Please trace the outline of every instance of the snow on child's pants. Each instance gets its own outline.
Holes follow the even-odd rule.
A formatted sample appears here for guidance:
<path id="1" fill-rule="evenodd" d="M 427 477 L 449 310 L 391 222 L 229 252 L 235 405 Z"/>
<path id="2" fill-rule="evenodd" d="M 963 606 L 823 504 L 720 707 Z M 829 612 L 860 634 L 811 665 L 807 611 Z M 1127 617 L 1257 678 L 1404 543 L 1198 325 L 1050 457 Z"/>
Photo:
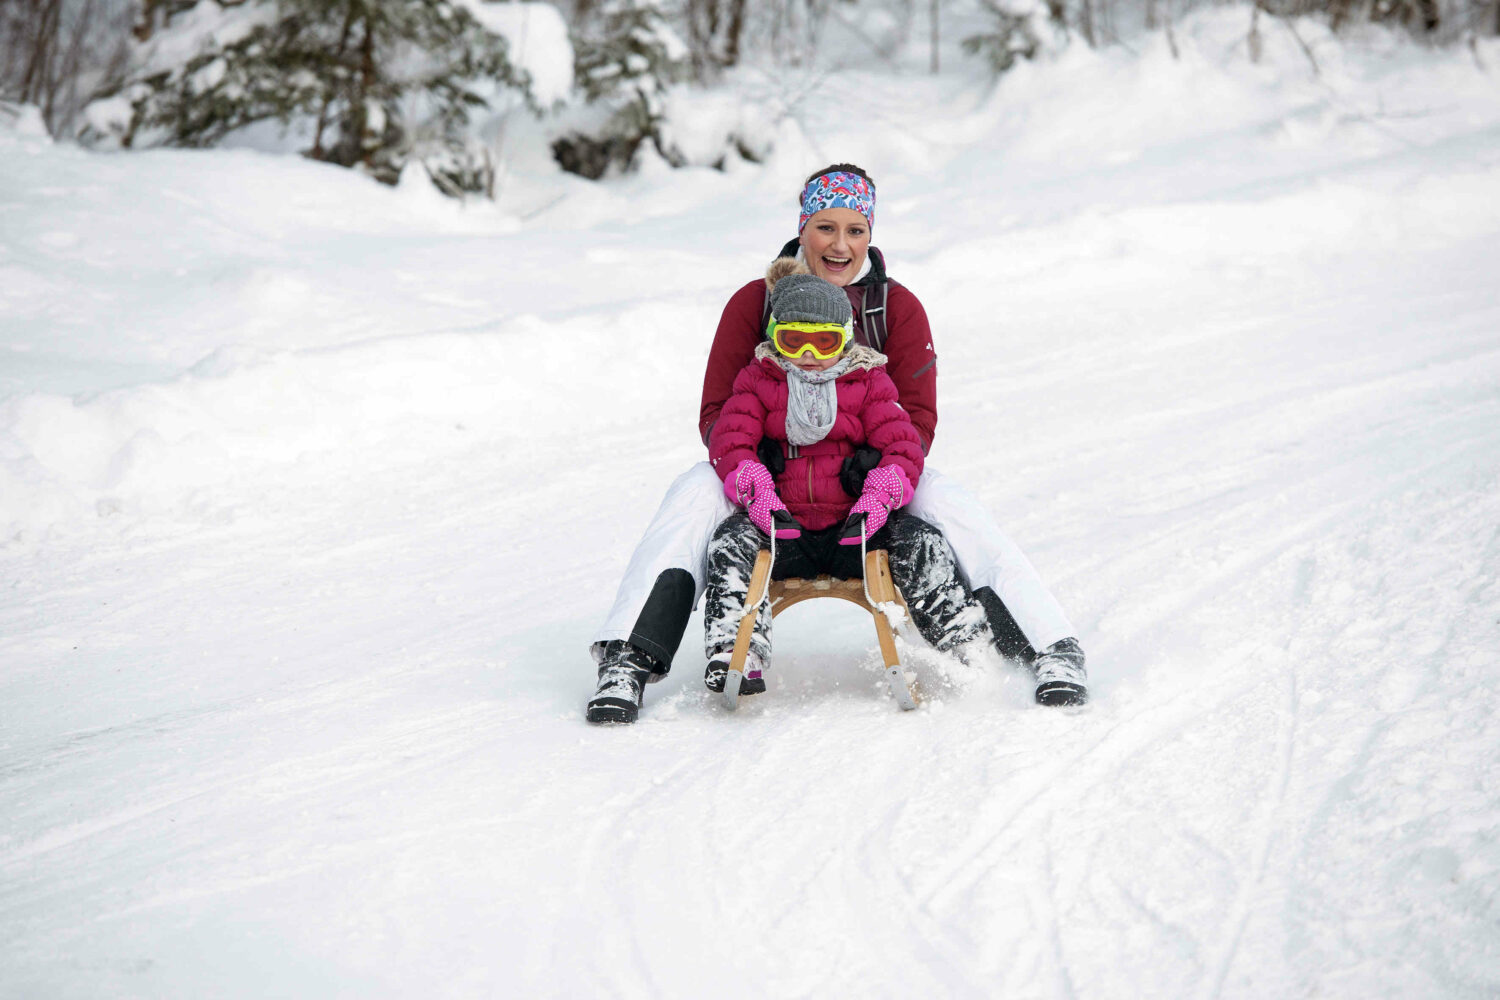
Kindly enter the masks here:
<path id="1" fill-rule="evenodd" d="M 869 548 L 888 550 L 892 578 L 907 603 L 913 621 L 924 638 L 938 650 L 952 650 L 991 636 L 984 611 L 965 585 L 948 543 L 935 528 L 918 518 L 898 512 L 869 540 Z M 709 659 L 726 657 L 734 646 L 746 606 L 750 579 L 757 554 L 769 541 L 742 511 L 726 519 L 713 534 L 708 553 L 709 578 L 705 601 L 705 650 Z M 860 547 L 839 545 L 842 524 L 817 532 L 804 532 L 801 538 L 777 542 L 772 579 L 809 578 L 825 573 L 844 579 L 863 578 Z M 756 617 L 750 651 L 763 663 L 770 663 L 772 614 L 763 611 Z"/>
<path id="2" fill-rule="evenodd" d="M 1078 635 L 1061 606 L 1026 556 L 1000 527 L 988 509 L 972 493 L 950 477 L 941 474 L 928 465 L 906 511 L 930 523 L 946 537 L 972 590 L 991 589 L 1033 650 L 1043 650 L 1059 640 Z M 1002 627 L 992 619 L 998 634 Z M 1001 650 L 1011 656 L 1011 649 Z"/>

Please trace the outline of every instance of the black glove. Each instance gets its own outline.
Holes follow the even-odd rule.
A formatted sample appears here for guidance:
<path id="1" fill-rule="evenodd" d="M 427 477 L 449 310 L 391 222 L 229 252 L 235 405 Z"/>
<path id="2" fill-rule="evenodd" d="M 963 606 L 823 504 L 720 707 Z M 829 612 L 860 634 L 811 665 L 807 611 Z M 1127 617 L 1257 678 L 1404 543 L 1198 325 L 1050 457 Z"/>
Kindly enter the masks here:
<path id="1" fill-rule="evenodd" d="M 866 540 L 865 532 L 867 515 L 863 513 L 850 515 L 843 526 L 840 539 L 840 545 L 856 545 Z"/>
<path id="2" fill-rule="evenodd" d="M 763 437 L 757 448 L 757 455 L 760 462 L 776 477 L 783 475 L 786 468 L 786 458 L 781 442 L 773 438 Z"/>
<path id="3" fill-rule="evenodd" d="M 839 477 L 841 486 L 848 496 L 856 499 L 862 495 L 866 475 L 879 464 L 883 456 L 880 451 L 867 445 L 857 447 L 855 452 L 844 460 Z M 763 460 L 762 464 L 770 465 Z"/>

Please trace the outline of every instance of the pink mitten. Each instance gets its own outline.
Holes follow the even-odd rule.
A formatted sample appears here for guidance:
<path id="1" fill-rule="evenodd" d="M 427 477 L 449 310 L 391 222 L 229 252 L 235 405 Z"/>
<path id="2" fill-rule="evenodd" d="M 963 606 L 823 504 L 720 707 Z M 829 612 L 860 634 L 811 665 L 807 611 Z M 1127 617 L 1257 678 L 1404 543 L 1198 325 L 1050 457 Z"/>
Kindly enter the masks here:
<path id="1" fill-rule="evenodd" d="M 800 527 L 790 515 L 775 489 L 774 478 L 765 465 L 747 458 L 741 462 L 725 480 L 723 489 L 731 501 L 745 508 L 752 522 L 769 536 L 773 533 L 777 539 L 798 538 L 801 533 Z"/>
<path id="2" fill-rule="evenodd" d="M 908 503 L 914 490 L 906 474 L 898 465 L 883 465 L 869 472 L 865 480 L 861 495 L 851 509 L 839 544 L 856 545 L 866 541 L 883 527 L 891 511 Z"/>

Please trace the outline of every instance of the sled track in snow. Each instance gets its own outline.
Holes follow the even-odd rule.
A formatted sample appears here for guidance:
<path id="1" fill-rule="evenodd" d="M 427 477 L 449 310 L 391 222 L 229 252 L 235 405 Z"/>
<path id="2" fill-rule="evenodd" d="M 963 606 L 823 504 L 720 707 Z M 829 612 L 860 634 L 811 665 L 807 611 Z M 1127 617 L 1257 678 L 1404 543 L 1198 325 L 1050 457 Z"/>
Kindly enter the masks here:
<path id="1" fill-rule="evenodd" d="M 1211 691 L 1183 691 L 1165 703 L 1158 704 L 1115 724 L 1085 748 L 1053 766 L 1027 797 L 1007 810 L 1002 819 L 974 837 L 917 892 L 916 901 L 925 908 L 942 907 L 989 874 L 1002 858 L 1034 838 L 1038 829 L 1044 826 L 1058 803 L 1080 801 L 1090 789 L 1099 788 L 1126 769 L 1137 754 L 1201 720 L 1205 716 L 1256 687 L 1260 680 L 1225 671 Z M 1252 652 L 1236 655 L 1234 662 L 1242 664 L 1252 658 Z M 1099 711 L 1097 707 L 1078 712 L 1080 719 Z"/>
<path id="2" fill-rule="evenodd" d="M 1215 949 L 1199 995 L 1205 1000 L 1216 1000 L 1222 993 L 1236 956 L 1250 913 L 1251 903 L 1265 879 L 1274 842 L 1283 829 L 1280 819 L 1291 781 L 1299 714 L 1298 684 L 1294 664 L 1289 658 L 1282 672 L 1286 709 L 1282 712 L 1277 759 L 1280 765 L 1269 773 L 1266 787 L 1261 797 L 1261 814 L 1257 826 L 1255 850 L 1230 905 L 1226 931 Z"/>

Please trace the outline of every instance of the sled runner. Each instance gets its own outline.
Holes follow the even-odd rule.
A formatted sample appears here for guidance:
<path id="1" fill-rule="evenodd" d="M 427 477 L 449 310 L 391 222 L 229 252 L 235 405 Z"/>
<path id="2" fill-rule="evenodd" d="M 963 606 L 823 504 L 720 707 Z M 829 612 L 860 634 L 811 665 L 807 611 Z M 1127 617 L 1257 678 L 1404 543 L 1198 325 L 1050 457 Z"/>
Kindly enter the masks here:
<path id="1" fill-rule="evenodd" d="M 751 638 L 757 616 L 766 600 L 766 591 L 769 586 L 769 611 L 774 617 L 793 605 L 816 598 L 839 598 L 858 605 L 872 615 L 888 681 L 898 705 L 904 710 L 915 710 L 920 700 L 914 684 L 908 682 L 899 660 L 890 619 L 882 608 L 894 605 L 905 611 L 905 601 L 894 586 L 886 550 L 878 549 L 866 553 L 863 579 L 838 579 L 824 574 L 812 579 L 770 580 L 771 552 L 762 548 L 754 564 L 746 604 L 747 610 L 740 623 L 723 693 L 727 706 L 736 709 Z"/>

